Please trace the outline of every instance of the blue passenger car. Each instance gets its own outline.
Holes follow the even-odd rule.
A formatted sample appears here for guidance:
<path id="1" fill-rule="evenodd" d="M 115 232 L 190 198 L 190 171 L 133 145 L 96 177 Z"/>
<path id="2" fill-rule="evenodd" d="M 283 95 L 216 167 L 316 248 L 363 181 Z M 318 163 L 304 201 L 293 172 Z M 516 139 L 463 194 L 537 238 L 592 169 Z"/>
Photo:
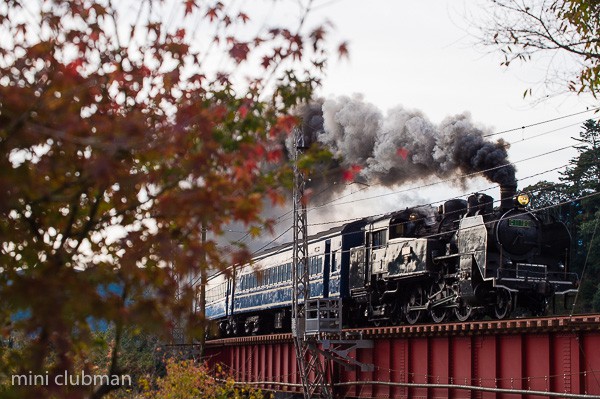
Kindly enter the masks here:
<path id="1" fill-rule="evenodd" d="M 223 335 L 236 335 L 289 330 L 291 321 L 293 246 L 289 243 L 262 252 L 252 259 L 251 264 L 234 267 L 230 278 L 224 272 L 213 275 L 207 282 L 206 301 L 206 314 L 208 319 L 216 321 Z M 348 277 L 349 273 L 350 248 L 362 245 L 364 241 L 364 231 L 365 219 L 337 227 L 310 237 L 308 241 L 308 262 L 310 298 L 344 297 L 349 297 Z"/>

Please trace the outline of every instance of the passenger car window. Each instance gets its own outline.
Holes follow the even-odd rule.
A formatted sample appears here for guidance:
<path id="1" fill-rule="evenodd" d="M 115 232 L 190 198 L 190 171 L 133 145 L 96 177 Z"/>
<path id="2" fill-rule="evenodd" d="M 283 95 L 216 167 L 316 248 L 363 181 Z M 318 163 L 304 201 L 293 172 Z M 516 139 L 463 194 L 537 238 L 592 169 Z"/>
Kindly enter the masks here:
<path id="1" fill-rule="evenodd" d="M 331 257 L 331 269 L 332 273 L 335 272 L 336 272 L 337 268 L 336 259 L 337 251 L 333 251 Z"/>

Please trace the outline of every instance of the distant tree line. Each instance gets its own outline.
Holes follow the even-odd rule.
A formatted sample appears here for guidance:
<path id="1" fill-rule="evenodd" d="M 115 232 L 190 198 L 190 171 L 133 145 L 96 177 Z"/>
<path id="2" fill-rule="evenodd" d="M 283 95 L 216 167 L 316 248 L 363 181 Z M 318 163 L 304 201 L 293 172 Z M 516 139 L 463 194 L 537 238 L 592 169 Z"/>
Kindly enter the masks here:
<path id="1" fill-rule="evenodd" d="M 600 222 L 600 158 L 600 122 L 593 120 L 588 120 L 583 125 L 579 138 L 573 138 L 579 143 L 575 146 L 579 154 L 571 160 L 565 171 L 561 173 L 560 182 L 541 181 L 524 189 L 533 194 L 532 204 L 533 208 L 546 208 L 540 213 L 545 217 L 553 218 L 564 222 L 568 226 L 572 236 L 572 245 L 570 270 L 579 274 L 581 281 L 580 288 L 574 310 L 578 312 L 600 312 L 600 230 L 598 226 Z"/>

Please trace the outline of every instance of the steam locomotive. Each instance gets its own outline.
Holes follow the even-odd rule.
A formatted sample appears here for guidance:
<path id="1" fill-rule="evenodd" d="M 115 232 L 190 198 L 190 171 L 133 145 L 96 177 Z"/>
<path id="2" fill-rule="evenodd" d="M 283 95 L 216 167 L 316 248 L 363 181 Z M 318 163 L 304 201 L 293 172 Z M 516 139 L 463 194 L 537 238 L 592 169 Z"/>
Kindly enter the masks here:
<path id="1" fill-rule="evenodd" d="M 343 318 L 345 326 L 388 325 L 432 321 L 436 323 L 453 320 L 463 321 L 487 315 L 497 319 L 508 318 L 517 306 L 536 315 L 543 315 L 552 301 L 558 296 L 566 297 L 577 291 L 578 276 L 568 271 L 570 235 L 565 225 L 556 221 L 546 222 L 525 208 L 530 199 L 526 193 L 516 194 L 516 186 L 501 186 L 500 206 L 495 209 L 493 197 L 480 193 L 471 195 L 468 200 L 456 199 L 447 201 L 437 209 L 428 206 L 409 208 L 380 217 L 364 218 L 312 236 L 308 241 L 309 289 L 311 298 L 338 298 L 342 300 Z M 266 333 L 289 330 L 291 317 L 293 248 L 291 243 L 266 250 L 254 258 L 252 264 L 236 267 L 231 274 L 219 273 L 207 280 L 206 317 L 216 322 L 223 336 Z"/>

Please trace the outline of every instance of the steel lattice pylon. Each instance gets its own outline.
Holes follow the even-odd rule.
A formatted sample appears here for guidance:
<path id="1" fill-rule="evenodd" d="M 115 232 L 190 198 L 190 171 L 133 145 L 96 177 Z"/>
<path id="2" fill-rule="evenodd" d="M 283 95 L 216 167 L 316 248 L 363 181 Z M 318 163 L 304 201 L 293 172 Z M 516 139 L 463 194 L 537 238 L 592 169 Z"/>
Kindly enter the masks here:
<path id="1" fill-rule="evenodd" d="M 294 134 L 295 143 L 294 154 L 294 177 L 293 200 L 294 222 L 293 268 L 292 273 L 293 280 L 292 307 L 292 332 L 298 365 L 303 386 L 304 399 L 320 397 L 329 399 L 333 397 L 333 392 L 327 380 L 326 365 L 327 360 L 319 355 L 317 337 L 306 337 L 305 332 L 306 316 L 304 312 L 306 300 L 310 298 L 309 283 L 307 221 L 306 201 L 304 195 L 305 179 L 298 167 L 298 157 L 301 151 L 305 148 L 303 135 L 300 129 L 295 129 Z"/>

